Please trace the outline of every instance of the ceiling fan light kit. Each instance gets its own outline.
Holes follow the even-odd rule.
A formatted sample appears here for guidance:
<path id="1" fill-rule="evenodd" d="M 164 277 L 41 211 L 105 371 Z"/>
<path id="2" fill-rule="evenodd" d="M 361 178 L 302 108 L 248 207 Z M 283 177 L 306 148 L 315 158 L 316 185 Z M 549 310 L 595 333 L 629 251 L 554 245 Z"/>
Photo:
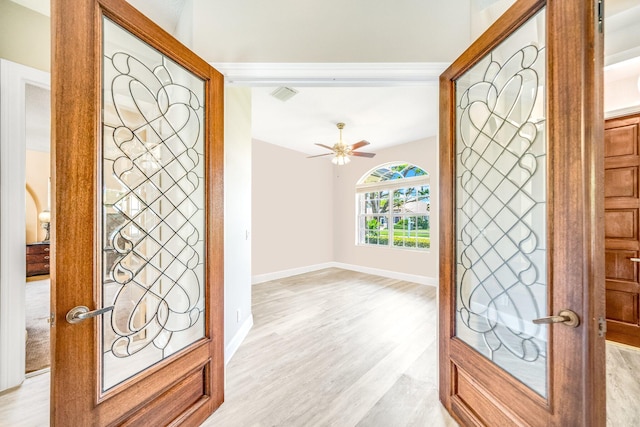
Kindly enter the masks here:
<path id="1" fill-rule="evenodd" d="M 331 147 L 323 144 L 317 143 L 315 144 L 332 151 L 332 153 L 330 153 L 312 156 L 308 156 L 308 158 L 319 157 L 330 155 L 334 155 L 332 163 L 339 166 L 347 164 L 351 161 L 350 156 L 362 157 L 366 157 L 370 158 L 375 156 L 375 153 L 369 153 L 353 151 L 359 148 L 371 144 L 364 140 L 363 140 L 352 145 L 347 145 L 342 142 L 342 130 L 346 124 L 343 123 L 336 123 L 340 133 L 339 141 Z"/>
<path id="2" fill-rule="evenodd" d="M 349 157 L 345 155 L 337 155 L 332 159 L 332 163 L 341 166 L 339 165 L 344 165 L 350 162 L 351 161 Z"/>

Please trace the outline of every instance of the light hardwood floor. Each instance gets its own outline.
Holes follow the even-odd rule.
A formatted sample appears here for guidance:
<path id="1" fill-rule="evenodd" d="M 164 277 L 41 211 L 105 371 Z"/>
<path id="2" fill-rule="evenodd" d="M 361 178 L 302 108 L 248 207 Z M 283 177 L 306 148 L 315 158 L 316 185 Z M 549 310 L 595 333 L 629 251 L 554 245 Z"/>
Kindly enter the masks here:
<path id="1" fill-rule="evenodd" d="M 328 269 L 254 286 L 253 297 L 254 327 L 228 366 L 225 403 L 204 425 L 213 426 L 450 426 L 457 425 L 439 403 L 437 391 L 437 343 L 436 288 L 338 269 Z"/>
<path id="2" fill-rule="evenodd" d="M 456 425 L 439 403 L 437 392 L 436 289 L 431 287 L 336 269 L 329 269 L 253 286 L 253 304 L 254 326 L 227 368 L 226 402 L 203 426 L 395 426 L 452 426 Z M 640 426 L 640 374 L 640 350 L 608 342 L 607 349 L 608 426 Z M 48 425 L 49 373 L 28 379 L 20 388 L 0 394 L 0 426 L 19 426 L 38 427 Z"/>
<path id="3" fill-rule="evenodd" d="M 613 427 L 622 426 L 640 426 L 640 406 L 638 402 L 640 398 L 640 349 L 612 342 L 607 342 L 607 378 L 606 382 L 607 390 L 607 426 Z"/>

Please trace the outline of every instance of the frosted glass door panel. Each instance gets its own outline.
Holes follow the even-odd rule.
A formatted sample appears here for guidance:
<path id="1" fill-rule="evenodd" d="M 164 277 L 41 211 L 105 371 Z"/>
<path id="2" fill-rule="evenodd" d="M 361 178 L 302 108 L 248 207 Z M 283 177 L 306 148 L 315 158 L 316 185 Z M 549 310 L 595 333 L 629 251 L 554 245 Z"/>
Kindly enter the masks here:
<path id="1" fill-rule="evenodd" d="M 456 336 L 542 396 L 547 394 L 548 333 L 546 325 L 533 325 L 532 320 L 547 315 L 547 197 L 546 190 L 547 154 L 545 108 L 545 12 L 544 8 L 456 81 Z"/>
<path id="2" fill-rule="evenodd" d="M 204 82 L 112 22 L 104 18 L 103 23 L 104 38 L 103 55 L 102 198 L 101 248 L 102 306 L 115 306 L 102 320 L 101 381 L 103 392 L 143 371 L 202 338 L 205 332 L 204 292 L 205 266 L 204 238 L 205 234 L 204 195 Z"/>

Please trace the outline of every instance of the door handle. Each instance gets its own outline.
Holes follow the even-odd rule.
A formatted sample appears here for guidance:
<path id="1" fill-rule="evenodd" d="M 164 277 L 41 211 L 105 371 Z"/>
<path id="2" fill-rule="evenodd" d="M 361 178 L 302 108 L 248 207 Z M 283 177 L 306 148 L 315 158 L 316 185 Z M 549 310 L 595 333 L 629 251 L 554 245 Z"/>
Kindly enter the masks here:
<path id="1" fill-rule="evenodd" d="M 535 324 L 541 324 L 562 323 L 568 326 L 576 328 L 580 324 L 580 320 L 577 314 L 571 310 L 563 309 L 555 316 L 551 316 L 534 319 L 533 322 Z"/>
<path id="2" fill-rule="evenodd" d="M 71 324 L 75 324 L 87 319 L 95 317 L 113 310 L 114 306 L 105 307 L 97 310 L 90 311 L 88 307 L 84 306 L 77 306 L 68 311 L 66 316 L 66 320 Z"/>
<path id="3" fill-rule="evenodd" d="M 640 263 L 640 258 L 633 257 L 629 259 L 631 260 L 630 261 L 638 263 Z"/>

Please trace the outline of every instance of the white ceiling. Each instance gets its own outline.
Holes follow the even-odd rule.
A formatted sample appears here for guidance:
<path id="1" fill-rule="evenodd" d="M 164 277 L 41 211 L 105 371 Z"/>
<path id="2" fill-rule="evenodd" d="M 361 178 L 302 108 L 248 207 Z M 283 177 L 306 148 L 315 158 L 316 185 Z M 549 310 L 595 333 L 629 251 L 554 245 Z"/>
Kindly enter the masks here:
<path id="1" fill-rule="evenodd" d="M 360 151 L 374 151 L 385 147 L 417 140 L 436 133 L 438 122 L 432 118 L 437 117 L 437 84 L 411 87 L 404 86 L 392 87 L 305 87 L 295 88 L 300 92 L 287 101 L 283 102 L 271 96 L 274 87 L 260 87 L 252 89 L 252 121 L 254 138 L 288 148 L 309 154 L 324 154 L 326 150 L 313 144 L 320 143 L 331 146 L 338 141 L 339 133 L 335 125 L 340 121 L 346 124 L 343 134 L 344 143 L 351 144 L 364 139 L 372 144 Z"/>

